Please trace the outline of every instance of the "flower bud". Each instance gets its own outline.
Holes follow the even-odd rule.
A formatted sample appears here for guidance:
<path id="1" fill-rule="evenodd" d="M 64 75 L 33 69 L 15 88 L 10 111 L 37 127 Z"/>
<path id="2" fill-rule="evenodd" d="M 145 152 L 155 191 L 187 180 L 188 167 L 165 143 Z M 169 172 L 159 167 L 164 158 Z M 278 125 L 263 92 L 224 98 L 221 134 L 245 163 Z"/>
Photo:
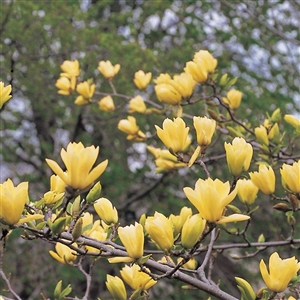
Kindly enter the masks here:
<path id="1" fill-rule="evenodd" d="M 260 127 L 256 127 L 254 131 L 256 137 L 258 141 L 261 145 L 265 145 L 268 146 L 269 144 L 269 142 L 267 130 L 263 125 L 260 125 Z"/>
<path id="2" fill-rule="evenodd" d="M 252 181 L 264 194 L 269 195 L 274 193 L 275 189 L 275 174 L 271 166 L 267 167 L 266 165 L 260 164 L 259 167 L 259 171 L 257 172 L 253 172 L 249 173 L 250 177 Z"/>
<path id="3" fill-rule="evenodd" d="M 254 183 L 250 180 L 244 179 L 239 179 L 237 183 L 237 190 L 238 196 L 241 202 L 246 204 L 249 205 L 253 204 L 257 196 L 258 190 L 259 190 L 257 186 L 253 184 Z"/>
<path id="4" fill-rule="evenodd" d="M 100 219 L 104 221 L 107 225 L 114 224 L 116 224 L 118 221 L 118 213 L 116 209 L 108 199 L 101 197 L 103 198 L 98 199 L 94 204 L 94 208 Z"/>
<path id="5" fill-rule="evenodd" d="M 114 300 L 125 300 L 127 299 L 127 295 L 125 286 L 123 282 L 120 278 L 116 276 L 112 276 L 108 274 L 107 273 L 107 277 L 106 286 L 112 296 Z"/>
<path id="6" fill-rule="evenodd" d="M 206 117 L 193 117 L 193 123 L 196 130 L 197 136 L 197 141 L 198 145 L 205 148 L 209 145 L 210 145 L 212 137 L 215 131 L 216 125 L 216 121 L 208 118 Z"/>
<path id="7" fill-rule="evenodd" d="M 86 198 L 86 202 L 90 204 L 93 203 L 100 198 L 101 190 L 102 192 L 102 187 L 100 183 L 101 182 L 97 182 L 90 190 L 89 193 L 88 193 Z"/>
<path id="8" fill-rule="evenodd" d="M 141 257 L 142 257 L 144 249 L 144 237 L 143 226 L 138 223 L 136 221 L 134 226 L 132 225 L 124 227 L 120 227 L 118 228 L 118 232 L 120 239 L 122 243 L 125 247 L 128 254 L 130 258 L 137 259 Z"/>
<path id="9" fill-rule="evenodd" d="M 162 214 L 157 212 L 156 211 L 153 217 L 147 217 L 145 224 L 145 228 L 149 235 L 152 240 L 157 244 L 160 249 L 166 252 L 167 252 L 173 247 L 174 241 L 173 230 L 171 221 Z"/>
<path id="10" fill-rule="evenodd" d="M 225 142 L 224 146 L 226 151 L 226 156 L 228 167 L 232 175 L 236 177 L 240 175 L 243 171 L 247 171 L 249 168 L 253 153 L 253 149 L 251 144 L 246 142 L 243 138 L 241 138 L 235 137 L 231 145 Z"/>
<path id="11" fill-rule="evenodd" d="M 184 224 L 182 229 L 181 238 L 181 242 L 183 247 L 187 249 L 189 249 L 193 247 L 199 239 L 201 235 L 205 228 L 206 221 L 204 219 L 203 220 L 199 214 L 195 214 L 195 215 L 189 217 Z"/>
<path id="12" fill-rule="evenodd" d="M 282 182 L 283 187 L 288 190 L 295 193 L 300 193 L 300 160 L 297 160 L 299 161 L 293 163 L 293 165 L 283 164 L 281 169 L 280 170 Z"/>

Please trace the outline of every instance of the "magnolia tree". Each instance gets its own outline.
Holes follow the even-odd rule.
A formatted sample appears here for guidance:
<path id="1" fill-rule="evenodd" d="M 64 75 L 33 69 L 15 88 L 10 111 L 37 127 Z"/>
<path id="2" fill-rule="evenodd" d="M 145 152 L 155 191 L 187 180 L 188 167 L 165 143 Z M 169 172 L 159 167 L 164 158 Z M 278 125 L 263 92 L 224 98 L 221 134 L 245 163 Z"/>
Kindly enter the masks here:
<path id="1" fill-rule="evenodd" d="M 120 266 L 119 276 L 107 275 L 106 286 L 113 299 L 151 299 L 151 290 L 161 281 L 169 279 L 183 283 L 183 288 L 201 290 L 218 299 L 230 300 L 237 299 L 211 277 L 213 269 L 219 266 L 213 262 L 216 253 L 229 249 L 246 249 L 245 253 L 235 254 L 237 259 L 252 257 L 268 248 L 276 249 L 266 261 L 260 259 L 254 267 L 255 273 L 260 274 L 264 283 L 260 288 L 254 288 L 251 278 L 234 277 L 242 300 L 267 299 L 300 299 L 300 279 L 297 275 L 300 265 L 296 257 L 286 257 L 282 249 L 289 247 L 299 248 L 300 240 L 296 238 L 296 214 L 299 209 L 300 193 L 300 155 L 295 144 L 300 135 L 300 120 L 292 115 L 284 115 L 283 122 L 280 110 L 276 109 L 266 117 L 262 124 L 251 124 L 236 117 L 242 98 L 242 92 L 232 88 L 237 80 L 217 71 L 217 60 L 207 51 L 199 50 L 179 75 L 160 74 L 154 81 L 154 89 L 156 96 L 150 95 L 152 74 L 140 70 L 136 72 L 133 81 L 140 93 L 135 97 L 119 94 L 113 80 L 120 70 L 120 64 L 113 66 L 110 61 L 100 61 L 98 68 L 111 87 L 112 92 L 104 94 L 97 90 L 97 83 L 90 79 L 83 81 L 78 61 L 65 61 L 61 66 L 62 72 L 56 83 L 59 95 L 72 95 L 76 93 L 75 105 L 97 105 L 101 111 L 118 115 L 118 110 L 126 108 L 128 112 L 128 119 L 120 119 L 117 126 L 133 143 L 145 143 L 154 160 L 157 173 L 177 172 L 178 177 L 191 169 L 201 168 L 203 177 L 193 179 L 188 186 L 184 187 L 182 195 L 189 201 L 190 206 L 183 206 L 177 215 L 157 211 L 152 215 L 143 215 L 132 224 L 123 224 L 119 221 L 118 212 L 113 199 L 107 199 L 101 191 L 101 184 L 98 180 L 110 163 L 107 159 L 95 166 L 99 151 L 98 147 L 71 142 L 60 153 L 63 164 L 45 157 L 46 163 L 54 174 L 50 178 L 50 188 L 39 201 L 29 201 L 28 181 L 15 185 L 10 178 L 0 185 L 0 216 L 2 235 L 1 259 L 5 259 L 5 245 L 11 234 L 17 227 L 26 241 L 40 239 L 55 246 L 50 254 L 58 263 L 71 265 L 77 268 L 84 274 L 86 281 L 85 293 L 80 299 L 88 299 L 90 294 L 93 262 L 87 272 L 82 264 L 90 256 L 95 261 L 101 259 Z M 279 237 L 272 236 L 265 240 L 265 231 L 258 232 L 257 241 L 250 240 L 247 235 L 250 225 L 255 228 L 255 215 L 262 215 L 256 201 L 264 194 L 272 200 L 265 204 L 285 215 L 287 231 Z M 72 295 L 72 287 L 59 280 L 54 291 L 54 299 L 79 299 L 77 295 Z M 209 166 L 211 162 L 220 160 L 226 157 L 228 170 L 227 180 L 221 180 Z M 1 108 L 11 97 L 11 86 L 0 82 Z M 5 283 L 7 292 L 20 299 L 10 281 L 10 277 L 1 270 L 1 276 Z M 149 118 L 145 118 L 142 129 L 137 123 L 136 114 L 142 119 L 145 115 L 156 115 L 155 120 L 161 120 L 159 124 L 148 124 Z M 200 102 L 205 103 L 205 111 L 199 116 L 194 108 Z M 221 143 L 219 155 L 212 155 L 210 149 Z M 154 139 L 161 142 L 161 148 L 152 147 Z M 234 235 L 239 241 L 231 240 Z M 281 183 L 276 185 L 276 177 Z"/>

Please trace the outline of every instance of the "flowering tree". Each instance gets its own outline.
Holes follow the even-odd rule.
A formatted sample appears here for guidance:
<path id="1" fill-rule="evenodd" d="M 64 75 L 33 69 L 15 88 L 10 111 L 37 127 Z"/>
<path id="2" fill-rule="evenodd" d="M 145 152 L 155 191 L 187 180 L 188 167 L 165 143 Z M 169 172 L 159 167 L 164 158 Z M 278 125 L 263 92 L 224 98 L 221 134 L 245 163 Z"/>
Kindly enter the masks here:
<path id="1" fill-rule="evenodd" d="M 137 71 L 132 79 L 138 90 L 135 95 L 120 94 L 114 80 L 121 68 L 120 64 L 112 65 L 111 61 L 100 61 L 98 67 L 99 77 L 103 75 L 112 92 L 102 92 L 97 80 L 86 79 L 78 61 L 65 60 L 61 67 L 62 72 L 56 82 L 59 95 L 74 97 L 74 105 L 81 107 L 96 107 L 116 120 L 116 127 L 125 134 L 122 138 L 140 147 L 146 145 L 153 158 L 157 179 L 169 175 L 181 177 L 187 174 L 192 178 L 177 197 L 181 207 L 176 214 L 154 211 L 152 215 L 143 214 L 129 224 L 120 219 L 113 199 L 107 199 L 99 181 L 109 170 L 110 162 L 106 159 L 96 164 L 100 147 L 73 141 L 60 151 L 61 162 L 45 157 L 46 163 L 54 174 L 50 176 L 50 188 L 38 201 L 32 201 L 28 191 L 28 181 L 15 186 L 10 178 L 0 185 L 0 219 L 2 224 L 3 256 L 5 256 L 5 243 L 16 229 L 28 243 L 37 239 L 53 244 L 55 248 L 49 254 L 60 263 L 78 268 L 85 278 L 85 291 L 83 295 L 72 295 L 72 287 L 59 280 L 54 291 L 54 299 L 89 299 L 93 277 L 93 268 L 100 259 L 117 265 L 120 270 L 115 277 L 107 273 L 106 287 L 114 299 L 150 299 L 152 291 L 162 282 L 169 279 L 183 283 L 183 288 L 200 290 L 218 299 L 236 299 L 222 284 L 223 279 L 214 277 L 213 272 L 219 266 L 215 261 L 218 253 L 223 252 L 240 261 L 250 257 L 255 257 L 265 250 L 271 249 L 267 266 L 263 259 L 255 263 L 255 273 L 260 273 L 264 282 L 260 288 L 253 287 L 252 278 L 234 277 L 242 300 L 296 298 L 300 297 L 299 279 L 297 275 L 300 264 L 295 256 L 278 255 L 283 247 L 298 248 L 300 241 L 297 236 L 296 221 L 300 198 L 300 162 L 299 147 L 296 142 L 300 134 L 300 119 L 290 114 L 282 115 L 280 109 L 274 107 L 260 124 L 253 124 L 246 119 L 239 118 L 239 109 L 244 93 L 233 88 L 237 79 L 218 71 L 218 61 L 208 51 L 200 50 L 188 61 L 180 74 L 172 76 L 165 72 L 153 80 L 155 96 L 152 92 L 152 72 Z M 261 219 L 265 207 L 281 216 L 283 230 L 280 236 L 271 236 L 268 227 L 257 229 L 257 216 Z M 0 83 L 1 108 L 10 99 L 11 86 Z M 1 277 L 5 282 L 8 290 L 16 299 L 21 299 L 10 283 L 9 277 L 1 270 Z M 264 193 L 270 201 L 261 208 L 259 204 Z M 129 113 L 126 118 L 119 117 L 121 111 Z M 85 264 L 90 257 L 89 270 Z M 103 128 L 109 134 L 110 128 Z M 276 179 L 282 182 L 276 185 Z"/>

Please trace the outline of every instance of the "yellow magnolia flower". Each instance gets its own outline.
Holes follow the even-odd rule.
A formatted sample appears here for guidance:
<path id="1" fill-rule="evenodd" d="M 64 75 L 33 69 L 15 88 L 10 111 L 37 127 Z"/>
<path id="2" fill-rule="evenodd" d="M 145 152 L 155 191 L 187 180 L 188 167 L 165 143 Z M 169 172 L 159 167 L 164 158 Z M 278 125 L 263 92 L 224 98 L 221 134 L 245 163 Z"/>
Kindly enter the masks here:
<path id="1" fill-rule="evenodd" d="M 283 164 L 281 169 L 280 170 L 283 186 L 289 190 L 295 193 L 300 193 L 300 160 L 297 161 L 299 162 L 294 162 L 293 165 Z"/>
<path id="2" fill-rule="evenodd" d="M 186 63 L 186 67 L 184 69 L 185 72 L 190 73 L 195 81 L 199 83 L 202 83 L 206 81 L 208 77 L 208 73 L 204 60 L 201 58 L 197 58 L 197 60 L 195 61 L 190 61 Z"/>
<path id="3" fill-rule="evenodd" d="M 300 127 L 300 119 L 299 119 L 296 117 L 292 115 L 288 114 L 287 113 L 284 117 L 284 120 L 292 126 L 297 129 L 298 128 Z"/>
<path id="4" fill-rule="evenodd" d="M 79 64 L 78 60 L 73 61 L 65 60 L 61 66 L 62 71 L 65 72 L 60 74 L 61 77 L 65 77 L 70 78 L 70 79 L 74 77 L 78 77 L 80 74 Z"/>
<path id="5" fill-rule="evenodd" d="M 94 208 L 100 219 L 104 221 L 105 223 L 109 225 L 112 224 L 116 224 L 118 221 L 118 213 L 116 209 L 108 199 L 101 197 L 103 198 L 98 199 L 94 204 Z"/>
<path id="6" fill-rule="evenodd" d="M 150 146 L 147 146 L 147 150 L 148 150 L 153 154 L 155 158 L 161 158 L 167 160 L 169 160 L 173 162 L 177 162 L 177 157 L 173 155 L 167 150 L 164 149 L 164 150 Z"/>
<path id="7" fill-rule="evenodd" d="M 193 117 L 193 122 L 195 130 L 196 128 L 197 137 L 197 141 L 198 145 L 204 148 L 210 145 L 212 137 L 215 131 L 216 127 L 216 121 L 212 119 L 210 119 L 206 117 Z"/>
<path id="8" fill-rule="evenodd" d="M 260 163 L 259 167 L 259 171 L 257 172 L 250 172 L 249 174 L 252 181 L 264 194 L 269 195 L 275 192 L 275 174 L 271 166 L 267 167 L 266 165 Z"/>
<path id="9" fill-rule="evenodd" d="M 268 288 L 272 291 L 278 293 L 283 292 L 287 287 L 292 278 L 295 276 L 300 268 L 300 264 L 295 257 L 284 259 L 280 258 L 277 252 L 274 252 L 269 259 L 269 271 L 266 265 L 262 259 L 260 262 L 260 271 L 264 281 Z"/>
<path id="10" fill-rule="evenodd" d="M 69 95 L 74 91 L 76 83 L 76 77 L 72 77 L 71 79 L 66 77 L 60 77 L 56 82 L 55 86 L 59 89 L 58 92 L 58 94 L 65 95 Z"/>
<path id="11" fill-rule="evenodd" d="M 157 212 L 155 212 L 154 216 L 150 217 L 147 217 L 146 221 L 145 222 L 145 228 L 149 235 L 152 240 L 156 243 L 159 248 L 165 252 L 168 252 L 172 247 L 174 243 L 174 238 L 173 233 L 172 222 L 166 217 L 162 214 Z"/>
<path id="12" fill-rule="evenodd" d="M 1 80 L 0 83 L 0 110 L 6 101 L 7 102 L 12 96 L 11 94 L 10 96 L 10 94 L 12 90 L 12 86 L 10 85 L 6 85 L 8 86 L 4 87 L 4 84 Z"/>
<path id="13" fill-rule="evenodd" d="M 185 187 L 183 190 L 188 199 L 196 208 L 200 214 L 202 218 L 210 222 L 221 224 L 230 222 L 243 221 L 249 219 L 249 216 L 238 214 L 234 214 L 227 217 L 223 216 L 225 207 L 234 199 L 238 191 L 235 188 L 230 194 L 230 185 L 228 181 L 224 183 L 218 179 L 214 180 L 210 178 L 204 180 L 199 178 L 195 185 L 195 190 L 189 187 Z"/>
<path id="14" fill-rule="evenodd" d="M 107 273 L 107 277 L 106 286 L 112 296 L 114 300 L 125 300 L 127 299 L 127 295 L 125 286 L 122 280 L 117 276 L 112 276 L 108 274 Z"/>
<path id="15" fill-rule="evenodd" d="M 174 122 L 168 118 L 164 120 L 163 125 L 163 129 L 162 129 L 156 125 L 155 126 L 157 133 L 158 137 L 159 137 L 166 147 L 175 153 L 179 152 L 183 152 L 187 147 L 188 142 L 190 141 L 188 138 L 189 129 L 181 118 L 174 118 Z"/>
<path id="16" fill-rule="evenodd" d="M 51 250 L 49 252 L 52 257 L 58 261 L 63 264 L 68 264 L 72 265 L 75 260 L 76 260 L 77 256 L 74 251 L 64 244 L 57 242 L 55 246 L 55 248 L 56 252 L 55 252 Z M 73 245 L 76 246 L 77 246 L 75 242 Z"/>
<path id="17" fill-rule="evenodd" d="M 154 81 L 154 83 L 158 85 L 159 84 L 169 84 L 171 81 L 172 80 L 170 75 L 166 73 L 164 74 L 160 74 Z"/>
<path id="18" fill-rule="evenodd" d="M 96 86 L 95 84 L 91 84 L 87 81 L 83 82 L 82 82 L 77 85 L 76 90 L 80 95 L 77 97 L 74 103 L 77 105 L 82 106 L 80 105 L 85 105 L 91 102 L 91 98 L 93 97 L 95 90 Z"/>
<path id="19" fill-rule="evenodd" d="M 147 109 L 145 103 L 143 99 L 139 94 L 138 96 L 137 96 L 133 98 L 129 101 L 129 112 L 131 113 L 136 112 L 141 113 L 145 113 Z"/>
<path id="20" fill-rule="evenodd" d="M 168 151 L 170 150 L 163 150 L 159 148 L 155 148 L 150 146 L 147 146 L 147 148 L 155 157 L 156 158 L 155 162 L 157 169 L 156 167 L 156 172 L 159 173 L 168 171 L 172 170 L 176 168 L 186 167 L 186 163 L 179 162 L 177 161 L 177 157 L 173 155 Z"/>
<path id="21" fill-rule="evenodd" d="M 58 176 L 56 175 L 52 175 L 50 178 L 50 191 L 44 194 L 44 199 L 46 204 L 53 204 L 60 200 L 64 195 L 64 193 L 66 185 L 64 181 Z"/>
<path id="22" fill-rule="evenodd" d="M 186 167 L 186 163 L 180 162 L 173 162 L 173 161 L 162 158 L 159 158 L 155 160 L 156 169 L 156 173 L 161 173 L 170 171 L 174 169 Z"/>
<path id="23" fill-rule="evenodd" d="M 181 210 L 179 215 L 175 215 L 171 214 L 169 217 L 169 218 L 172 223 L 173 227 L 174 237 L 176 237 L 181 231 L 183 226 L 186 221 L 192 214 L 192 209 L 185 206 L 181 209 Z"/>
<path id="24" fill-rule="evenodd" d="M 268 139 L 275 142 L 276 143 L 280 142 L 280 132 L 279 128 L 278 123 L 275 123 L 271 128 L 268 133 Z"/>
<path id="25" fill-rule="evenodd" d="M 227 104 L 229 107 L 229 108 L 234 110 L 238 108 L 240 105 L 242 98 L 242 92 L 241 92 L 237 90 L 232 89 L 227 93 L 227 97 L 222 98 L 223 102 Z"/>
<path id="26" fill-rule="evenodd" d="M 237 137 L 236 136 L 231 144 L 225 142 L 224 145 L 226 153 L 226 156 L 228 167 L 230 171 L 233 176 L 239 176 L 243 171 L 247 171 L 249 168 L 253 153 L 253 149 L 251 144 L 246 142 L 243 138 Z"/>
<path id="27" fill-rule="evenodd" d="M 162 84 L 158 84 L 154 87 L 156 95 L 159 100 L 159 101 L 167 103 L 173 105 L 178 105 L 181 101 L 182 97 L 178 90 L 174 88 L 174 86 L 169 83 L 160 83 Z"/>
<path id="28" fill-rule="evenodd" d="M 143 226 L 135 221 L 135 225 L 132 225 L 124 227 L 119 227 L 118 230 L 118 234 L 122 243 L 126 249 L 127 252 L 130 258 L 137 259 L 143 256 L 144 246 L 144 237 Z"/>
<path id="29" fill-rule="evenodd" d="M 173 80 L 170 81 L 170 84 L 179 92 L 183 99 L 189 99 L 193 93 L 194 89 L 196 85 L 196 80 L 195 82 L 191 74 L 184 72 L 179 75 L 175 75 Z"/>
<path id="30" fill-rule="evenodd" d="M 217 66 L 217 59 L 216 59 L 206 50 L 200 50 L 200 51 L 195 53 L 194 58 L 193 60 L 196 61 L 199 59 L 201 59 L 203 62 L 207 71 L 208 72 L 212 74 Z"/>
<path id="31" fill-rule="evenodd" d="M 2 184 L 0 184 L 0 222 L 1 222 L 7 225 L 13 225 L 17 223 L 20 219 L 25 206 L 25 203 L 29 201 L 28 194 L 28 182 L 21 182 L 18 186 L 14 186 L 13 182 L 9 178 Z"/>
<path id="32" fill-rule="evenodd" d="M 254 183 L 250 180 L 244 179 L 239 179 L 237 183 L 237 190 L 238 196 L 241 202 L 246 204 L 249 205 L 253 204 L 257 196 L 258 190 L 259 190 L 257 186 L 253 184 Z"/>
<path id="33" fill-rule="evenodd" d="M 135 73 L 134 78 L 134 80 L 133 80 L 138 89 L 144 89 L 148 86 L 150 82 L 152 77 L 152 73 L 150 72 L 149 71 L 146 75 L 143 70 L 139 70 L 139 71 Z"/>
<path id="34" fill-rule="evenodd" d="M 119 121 L 118 125 L 118 129 L 127 134 L 128 134 L 127 139 L 130 140 L 135 139 L 133 140 L 141 141 L 145 139 L 146 137 L 146 136 L 143 132 L 139 130 L 139 128 L 136 123 L 136 119 L 132 116 L 128 116 L 127 119 L 123 119 Z"/>
<path id="35" fill-rule="evenodd" d="M 199 239 L 205 228 L 206 222 L 200 215 L 201 214 L 195 214 L 195 215 L 188 217 L 182 228 L 181 237 L 181 242 L 183 247 L 187 249 L 189 249 L 193 247 Z"/>
<path id="36" fill-rule="evenodd" d="M 98 105 L 100 110 L 107 112 L 111 112 L 115 110 L 115 107 L 114 102 L 111 96 L 106 96 L 104 97 L 98 101 Z"/>
<path id="37" fill-rule="evenodd" d="M 115 66 L 112 65 L 110 61 L 100 61 L 98 67 L 99 72 L 107 79 L 110 80 L 112 80 L 115 75 L 117 75 L 120 69 L 120 64 L 116 64 Z"/>
<path id="38" fill-rule="evenodd" d="M 123 279 L 133 290 L 139 290 L 137 289 L 143 290 L 147 290 L 157 283 L 155 280 L 153 280 L 151 276 L 143 272 L 139 266 L 135 264 L 133 264 L 130 268 L 127 264 L 125 267 L 124 266 L 120 272 Z"/>
<path id="39" fill-rule="evenodd" d="M 91 185 L 105 170 L 108 163 L 108 159 L 99 164 L 94 168 L 93 167 L 98 155 L 99 151 L 99 147 L 89 146 L 91 147 L 84 147 L 82 143 L 73 143 L 69 143 L 66 150 L 62 149 L 61 152 L 61 157 L 66 167 L 67 171 L 65 173 L 56 162 L 50 159 L 46 159 L 47 163 L 54 173 L 58 175 L 66 184 L 74 189 L 78 189 L 83 190 Z"/>
<path id="40" fill-rule="evenodd" d="M 267 131 L 266 127 L 265 127 L 262 125 L 259 126 L 261 127 L 256 127 L 254 130 L 255 135 L 260 144 L 268 146 L 269 144 L 269 140 Z"/>

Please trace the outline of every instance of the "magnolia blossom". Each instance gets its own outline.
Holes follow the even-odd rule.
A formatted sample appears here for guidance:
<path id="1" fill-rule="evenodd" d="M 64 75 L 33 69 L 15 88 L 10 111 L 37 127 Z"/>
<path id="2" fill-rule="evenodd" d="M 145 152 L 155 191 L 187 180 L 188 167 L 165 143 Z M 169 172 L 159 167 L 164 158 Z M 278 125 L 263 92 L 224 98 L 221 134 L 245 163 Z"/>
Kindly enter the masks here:
<path id="1" fill-rule="evenodd" d="M 110 80 L 112 80 L 115 75 L 117 75 L 120 69 L 120 64 L 116 64 L 115 66 L 112 65 L 110 61 L 100 61 L 98 67 L 99 72 L 107 79 Z"/>
<path id="2" fill-rule="evenodd" d="M 246 142 L 243 138 L 235 137 L 231 144 L 225 142 L 224 145 L 226 152 L 226 157 L 228 166 L 230 171 L 232 175 L 237 176 L 239 176 L 243 171 L 247 171 L 249 168 L 253 153 L 253 149 L 251 144 Z"/>
<path id="3" fill-rule="evenodd" d="M 135 73 L 134 78 L 134 80 L 133 80 L 138 89 L 142 89 L 141 90 L 146 88 L 150 82 L 152 77 L 152 73 L 150 72 L 149 72 L 145 74 L 144 71 L 140 70 L 139 71 Z"/>
<path id="4" fill-rule="evenodd" d="M 8 85 L 5 87 L 3 82 L 1 80 L 0 83 L 0 110 L 6 101 L 7 102 L 12 96 L 11 94 L 10 96 L 10 94 L 12 90 L 12 86 L 10 85 Z"/>
<path id="5" fill-rule="evenodd" d="M 258 190 L 259 190 L 257 186 L 253 184 L 254 183 L 250 180 L 246 179 L 239 179 L 236 186 L 237 186 L 237 190 L 238 196 L 241 202 L 245 203 L 245 204 L 249 205 L 253 204 L 257 196 Z"/>
<path id="6" fill-rule="evenodd" d="M 47 163 L 54 173 L 56 173 L 65 183 L 67 185 L 75 189 L 80 189 L 82 190 L 88 187 L 103 173 L 107 166 L 108 161 L 106 160 L 99 164 L 94 168 L 92 167 L 96 161 L 99 151 L 99 147 L 89 146 L 91 147 L 84 147 L 82 143 L 77 143 L 69 143 L 65 151 L 63 148 L 61 151 L 61 157 L 66 167 L 67 171 L 65 173 L 58 164 L 54 161 L 50 159 L 46 159 Z"/>
<path id="7" fill-rule="evenodd" d="M 264 194 L 269 195 L 274 193 L 275 189 L 275 174 L 271 166 L 267 167 L 266 165 L 260 164 L 259 167 L 259 171 L 257 172 L 250 172 L 249 174 L 252 181 Z"/>
<path id="8" fill-rule="evenodd" d="M 138 96 L 137 96 L 133 98 L 129 101 L 129 112 L 131 113 L 136 112 L 141 113 L 145 113 L 147 109 L 145 103 L 143 99 L 139 94 Z"/>
<path id="9" fill-rule="evenodd" d="M 200 215 L 201 214 L 195 214 L 195 215 L 188 217 L 184 224 L 182 228 L 181 236 L 181 240 L 182 246 L 188 249 L 193 247 L 199 239 L 205 228 L 206 222 Z"/>
<path id="10" fill-rule="evenodd" d="M 141 257 L 142 257 L 144 249 L 144 237 L 143 226 L 135 221 L 135 225 L 132 225 L 124 227 L 120 227 L 118 228 L 118 232 L 120 239 L 122 243 L 125 247 L 128 254 L 130 258 L 137 259 Z"/>
<path id="11" fill-rule="evenodd" d="M 283 186 L 289 190 L 295 193 L 300 193 L 300 160 L 297 161 L 299 162 L 294 162 L 293 165 L 283 164 L 281 169 L 280 170 Z"/>
<path id="12" fill-rule="evenodd" d="M 100 110 L 107 112 L 111 112 L 115 110 L 115 105 L 113 100 L 111 96 L 106 96 L 104 97 L 98 101 L 98 105 Z"/>
<path id="13" fill-rule="evenodd" d="M 67 245 L 58 242 L 57 244 L 56 242 L 55 248 L 56 252 L 55 252 L 51 250 L 49 251 L 50 255 L 58 261 L 63 264 L 74 264 L 72 263 L 76 260 L 77 256 L 74 251 L 75 250 L 70 249 Z M 75 242 L 73 245 L 76 246 L 77 246 Z"/>
<path id="14" fill-rule="evenodd" d="M 201 83 L 206 82 L 206 81 L 208 77 L 208 72 L 203 59 L 198 57 L 196 61 L 190 61 L 186 63 L 186 68 L 185 66 L 184 71 L 192 75 L 193 78 L 196 82 Z"/>
<path id="15" fill-rule="evenodd" d="M 175 153 L 184 151 L 188 146 L 189 141 L 188 136 L 189 130 L 182 118 L 177 118 L 173 119 L 175 120 L 173 121 L 169 119 L 168 118 L 164 120 L 162 129 L 156 125 L 155 126 L 157 133 L 158 136 L 162 141 L 167 148 L 173 150 L 171 151 Z"/>
<path id="16" fill-rule="evenodd" d="M 20 219 L 25 206 L 25 203 L 29 201 L 28 192 L 28 182 L 21 182 L 18 186 L 14 186 L 13 182 L 9 178 L 2 184 L 0 184 L 0 222 L 1 222 L 7 225 L 13 225 L 17 223 Z"/>
<path id="17" fill-rule="evenodd" d="M 116 224 L 118 221 L 118 213 L 116 209 L 108 199 L 102 197 L 94 203 L 94 208 L 99 217 L 107 224 L 109 225 L 112 224 Z"/>
<path id="18" fill-rule="evenodd" d="M 145 228 L 149 235 L 152 240 L 157 244 L 160 249 L 166 252 L 168 252 L 172 247 L 174 243 L 174 240 L 172 224 L 170 220 L 162 214 L 157 212 L 155 212 L 154 216 L 150 217 L 147 217 L 146 221 L 145 222 Z"/>
<path id="19" fill-rule="evenodd" d="M 270 256 L 269 262 L 269 266 L 268 270 L 265 263 L 262 259 L 259 265 L 262 277 L 265 283 L 270 290 L 277 293 L 283 292 L 287 287 L 292 278 L 295 276 L 300 268 L 300 264 L 295 257 L 284 259 L 280 258 L 277 252 L 275 252 Z"/>
<path id="20" fill-rule="evenodd" d="M 197 136 L 197 141 L 198 145 L 204 147 L 204 148 L 210 145 L 212 137 L 215 131 L 216 125 L 216 121 L 212 119 L 210 119 L 206 117 L 195 117 L 197 116 L 193 117 L 193 123 L 196 130 Z"/>
<path id="21" fill-rule="evenodd" d="M 204 65 L 207 71 L 208 72 L 212 74 L 217 66 L 217 59 L 214 58 L 209 51 L 205 50 L 200 50 L 200 51 L 195 53 L 194 58 L 193 60 L 196 61 L 200 59 L 201 59 L 201 61 Z"/>
<path id="22" fill-rule="evenodd" d="M 117 276 L 112 276 L 108 274 L 107 273 L 107 277 L 106 286 L 110 293 L 113 297 L 116 300 L 125 300 L 127 299 L 127 295 L 125 286 L 122 280 Z"/>
<path id="23" fill-rule="evenodd" d="M 223 215 L 225 207 L 234 199 L 238 191 L 235 188 L 231 193 L 229 182 L 224 183 L 218 179 L 213 180 L 210 178 L 204 180 L 200 178 L 196 183 L 194 191 L 191 187 L 185 187 L 183 190 L 185 194 L 189 200 L 196 208 L 199 212 L 201 217 L 206 220 L 213 223 L 219 223 L 219 224 L 231 222 L 242 221 L 249 219 L 249 216 L 244 215 L 240 214 L 234 214 L 227 217 Z"/>
<path id="24" fill-rule="evenodd" d="M 73 61 L 65 60 L 61 66 L 62 71 L 65 72 L 60 74 L 61 77 L 65 77 L 69 78 L 78 77 L 80 74 L 79 64 L 78 60 Z"/>
<path id="25" fill-rule="evenodd" d="M 242 98 L 242 92 L 241 92 L 237 90 L 233 89 L 228 92 L 226 97 L 222 98 L 223 102 L 227 104 L 229 107 L 229 108 L 234 110 L 238 108 L 240 105 Z"/>
<path id="26" fill-rule="evenodd" d="M 127 134 L 128 134 L 127 139 L 130 140 L 134 140 L 132 139 L 138 140 L 142 140 L 146 138 L 146 135 L 141 131 L 137 125 L 136 120 L 133 116 L 128 116 L 127 119 L 123 119 L 119 121 L 118 125 L 118 129 Z"/>
<path id="27" fill-rule="evenodd" d="M 120 272 L 123 279 L 133 290 L 139 290 L 137 289 L 143 290 L 147 290 L 151 287 L 157 283 L 157 281 L 153 280 L 151 276 L 143 272 L 139 266 L 135 264 L 131 266 L 126 265 Z"/>

